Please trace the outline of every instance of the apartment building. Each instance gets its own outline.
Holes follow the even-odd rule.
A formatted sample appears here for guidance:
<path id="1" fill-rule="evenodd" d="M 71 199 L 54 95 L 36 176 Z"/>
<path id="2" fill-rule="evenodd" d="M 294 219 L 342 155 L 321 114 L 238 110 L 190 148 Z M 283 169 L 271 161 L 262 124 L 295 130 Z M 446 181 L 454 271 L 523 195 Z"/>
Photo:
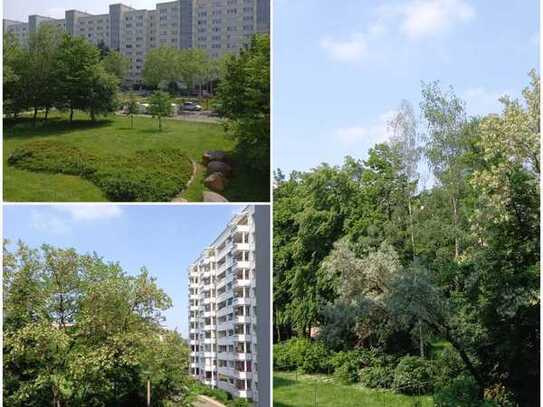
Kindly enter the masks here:
<path id="1" fill-rule="evenodd" d="M 270 0 L 176 0 L 157 4 L 155 10 L 138 10 L 122 4 L 110 4 L 108 14 L 93 15 L 77 10 L 66 10 L 64 19 L 56 19 L 35 15 L 30 15 L 27 22 L 3 20 L 3 31 L 12 33 L 23 44 L 27 43 L 29 34 L 36 31 L 41 24 L 52 24 L 72 35 L 85 38 L 96 45 L 102 44 L 125 55 L 131 62 L 129 73 L 126 79 L 128 84 L 140 84 L 146 54 L 155 47 L 166 46 L 180 49 L 189 48 L 202 48 L 212 57 L 216 58 L 228 53 L 235 53 L 247 45 L 251 36 L 257 32 L 270 32 Z"/>
<path id="2" fill-rule="evenodd" d="M 206 385 L 225 390 L 234 396 L 253 400 L 256 405 L 268 406 L 270 398 L 269 387 L 270 356 L 269 307 L 270 270 L 269 263 L 269 206 L 249 206 L 233 218 L 224 230 L 211 245 L 204 250 L 199 257 L 189 268 L 189 343 L 191 348 L 190 373 Z"/>

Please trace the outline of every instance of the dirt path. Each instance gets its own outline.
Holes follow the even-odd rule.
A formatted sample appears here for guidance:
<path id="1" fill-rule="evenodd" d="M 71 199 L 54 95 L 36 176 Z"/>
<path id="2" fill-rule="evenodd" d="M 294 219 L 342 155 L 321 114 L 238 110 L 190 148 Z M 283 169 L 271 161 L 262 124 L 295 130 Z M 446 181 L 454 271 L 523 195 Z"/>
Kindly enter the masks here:
<path id="1" fill-rule="evenodd" d="M 225 407 L 224 405 L 208 397 L 204 396 L 198 396 L 198 400 L 197 400 L 193 403 L 193 407 Z"/>
<path id="2" fill-rule="evenodd" d="M 185 187 L 172 201 L 173 202 L 188 202 L 183 196 L 185 192 L 189 187 L 195 179 L 197 174 L 198 169 L 198 165 L 195 161 L 191 159 L 193 169 L 191 177 L 187 183 Z"/>

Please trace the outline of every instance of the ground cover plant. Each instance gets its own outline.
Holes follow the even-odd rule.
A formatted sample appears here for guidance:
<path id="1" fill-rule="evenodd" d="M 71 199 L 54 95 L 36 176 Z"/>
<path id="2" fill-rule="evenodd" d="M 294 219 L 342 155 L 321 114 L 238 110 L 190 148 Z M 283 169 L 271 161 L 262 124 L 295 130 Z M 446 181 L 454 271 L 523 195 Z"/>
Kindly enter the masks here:
<path id="1" fill-rule="evenodd" d="M 39 140 L 24 144 L 11 153 L 8 159 L 8 164 L 20 169 L 81 176 L 91 181 L 102 189 L 105 195 L 112 201 L 165 201 L 170 200 L 177 194 L 185 188 L 191 177 L 193 171 L 192 162 L 181 150 L 164 148 L 160 149 L 137 151 L 127 156 L 107 155 L 98 158 L 90 154 L 86 154 L 77 148 L 58 141 L 47 141 Z"/>

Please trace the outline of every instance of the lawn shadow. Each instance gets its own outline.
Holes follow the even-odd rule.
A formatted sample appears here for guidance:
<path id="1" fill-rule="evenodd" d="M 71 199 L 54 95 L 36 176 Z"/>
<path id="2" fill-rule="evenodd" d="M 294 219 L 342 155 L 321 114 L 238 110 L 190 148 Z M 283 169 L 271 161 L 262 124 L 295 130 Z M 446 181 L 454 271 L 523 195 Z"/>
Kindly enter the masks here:
<path id="1" fill-rule="evenodd" d="M 273 402 L 273 407 L 297 407 L 294 405 L 290 404 L 286 404 L 282 402 L 274 401 Z"/>
<path id="2" fill-rule="evenodd" d="M 231 202 L 270 202 L 270 180 L 269 161 L 267 172 L 263 172 L 257 171 L 246 164 L 244 157 L 241 156 L 238 151 L 235 150 L 228 153 L 232 161 L 233 175 L 227 187 L 223 192 L 223 196 Z"/>
<path id="3" fill-rule="evenodd" d="M 38 119 L 34 128 L 32 117 L 25 117 L 15 119 L 9 118 L 3 120 L 4 137 L 12 139 L 36 137 L 37 136 L 57 135 L 68 134 L 75 131 L 84 130 L 103 127 L 111 124 L 113 120 L 107 119 L 103 119 L 94 121 L 88 120 L 73 120 L 71 123 L 67 120 L 56 117 L 51 118 L 46 121 L 43 119 Z"/>
<path id="4" fill-rule="evenodd" d="M 285 387 L 295 385 L 298 383 L 294 380 L 282 377 L 275 375 L 273 378 L 273 386 L 274 388 Z"/>

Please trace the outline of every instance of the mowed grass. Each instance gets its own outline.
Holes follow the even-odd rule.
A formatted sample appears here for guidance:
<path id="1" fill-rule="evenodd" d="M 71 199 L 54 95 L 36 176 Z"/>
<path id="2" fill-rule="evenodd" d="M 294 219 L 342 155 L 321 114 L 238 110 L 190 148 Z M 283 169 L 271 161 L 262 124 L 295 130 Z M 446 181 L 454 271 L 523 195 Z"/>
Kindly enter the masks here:
<path id="1" fill-rule="evenodd" d="M 344 385 L 336 383 L 332 377 L 323 375 L 297 375 L 291 372 L 279 372 L 275 371 L 273 379 L 273 407 L 280 407 L 407 407 L 429 407 L 434 405 L 430 396 L 413 397 L 396 394 L 391 391 L 383 391 L 364 388 L 360 385 Z"/>
<path id="2" fill-rule="evenodd" d="M 77 176 L 33 172 L 17 169 L 7 165 L 8 156 L 18 147 L 30 141 L 39 140 L 53 140 L 68 144 L 99 158 L 112 155 L 130 155 L 138 151 L 162 148 L 178 148 L 197 163 L 206 150 L 234 151 L 235 142 L 225 134 L 222 125 L 213 123 L 201 123 L 163 119 L 163 131 L 159 133 L 157 119 L 134 117 L 134 129 L 130 129 L 130 118 L 114 116 L 92 123 L 87 115 L 79 113 L 71 125 L 67 120 L 67 116 L 63 114 L 52 114 L 47 123 L 40 121 L 35 129 L 28 118 L 20 119 L 15 122 L 8 120 L 4 121 L 4 200 L 13 202 L 22 201 L 38 202 L 43 201 L 107 201 L 105 194 L 93 183 Z M 247 195 L 243 200 L 250 201 L 267 200 L 267 195 L 261 199 L 257 196 L 264 192 L 261 184 L 269 184 L 269 180 L 251 179 L 247 182 L 246 172 L 240 171 L 240 176 L 245 182 L 241 189 L 236 179 L 224 193 L 227 197 Z M 200 184 L 192 184 L 185 198 L 191 201 L 201 201 L 204 188 L 202 184 L 204 176 L 202 174 L 193 181 Z"/>

